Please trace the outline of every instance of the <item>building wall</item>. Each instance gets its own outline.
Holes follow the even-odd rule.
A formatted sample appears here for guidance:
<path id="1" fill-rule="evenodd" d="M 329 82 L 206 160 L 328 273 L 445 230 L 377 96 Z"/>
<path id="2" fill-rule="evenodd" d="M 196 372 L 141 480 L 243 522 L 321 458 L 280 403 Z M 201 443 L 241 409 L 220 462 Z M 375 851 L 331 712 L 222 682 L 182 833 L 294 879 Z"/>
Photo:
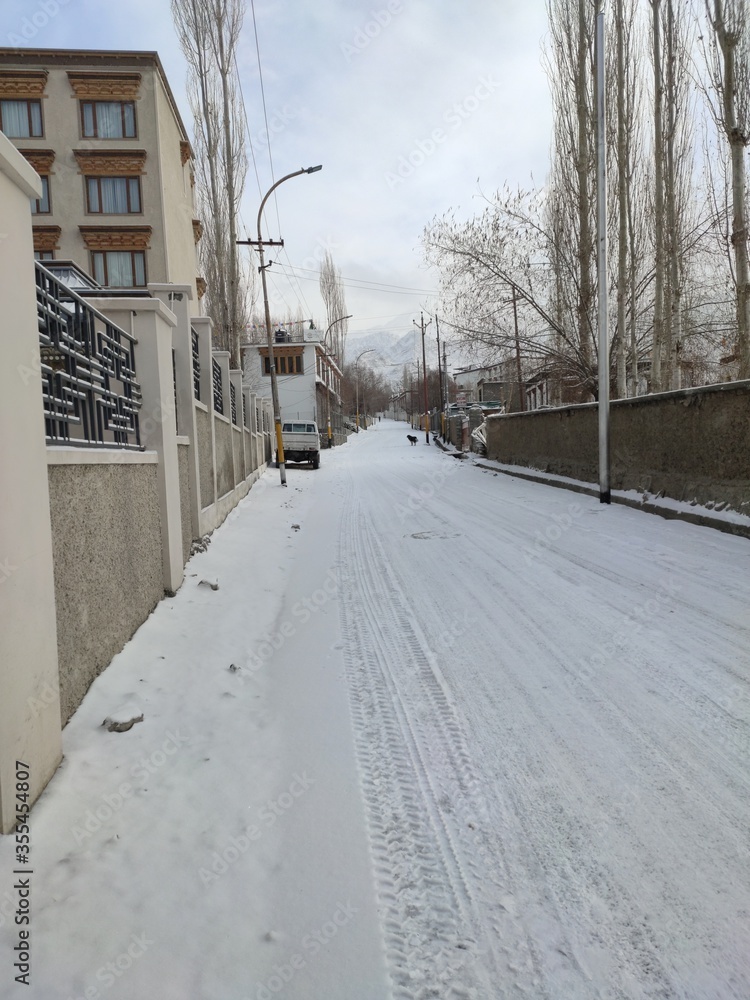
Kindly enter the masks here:
<path id="1" fill-rule="evenodd" d="M 30 804 L 37 799 L 61 759 L 60 717 L 53 564 L 36 299 L 32 254 L 31 222 L 29 200 L 42 192 L 38 177 L 4 136 L 0 133 L 0 196 L 2 236 L 0 240 L 0 300 L 3 304 L 0 375 L 0 833 L 10 832 L 16 820 L 16 760 L 28 764 L 30 772 Z"/>
<path id="2" fill-rule="evenodd" d="M 232 425 L 224 416 L 214 414 L 215 426 L 215 445 L 216 451 L 215 456 L 217 476 L 217 497 L 221 497 L 230 492 L 234 486 L 233 456 L 232 447 Z"/>
<path id="3" fill-rule="evenodd" d="M 279 403 L 282 420 L 315 420 L 321 428 L 325 421 L 325 413 L 319 413 L 316 397 L 316 343 L 305 343 L 294 345 L 303 348 L 303 374 L 278 376 Z M 263 373 L 263 359 L 257 345 L 244 351 L 244 362 L 243 383 L 264 399 L 271 399 L 271 377 Z"/>
<path id="4" fill-rule="evenodd" d="M 612 401 L 610 427 L 611 483 L 612 489 L 636 489 L 702 504 L 723 502 L 735 510 L 750 513 L 750 453 L 746 444 L 750 438 L 750 382 L 736 382 Z M 487 418 L 487 457 L 509 464 L 525 466 L 594 483 L 598 481 L 598 405 L 582 404 L 520 414 L 493 415 Z"/>
<path id="5" fill-rule="evenodd" d="M 214 502 L 213 470 L 211 432 L 211 415 L 203 409 L 196 406 L 197 441 L 199 456 L 200 484 L 202 506 L 206 507 Z"/>
<path id="6" fill-rule="evenodd" d="M 183 165 L 180 142 L 187 139 L 172 109 L 157 63 L 143 54 L 137 59 L 107 57 L 94 61 L 74 52 L 35 58 L 32 52 L 22 57 L 8 49 L 0 50 L 0 71 L 42 69 L 49 71 L 42 101 L 44 133 L 42 138 L 20 138 L 11 140 L 17 148 L 30 151 L 55 150 L 50 177 L 51 213 L 32 216 L 33 227 L 59 226 L 61 230 L 54 258 L 74 260 L 85 272 L 92 274 L 91 258 L 79 226 L 153 227 L 146 255 L 146 277 L 148 282 L 170 282 L 191 285 L 193 312 L 198 315 L 199 305 L 196 290 L 197 260 L 193 228 L 194 204 L 190 160 Z M 84 138 L 81 134 L 79 104 L 68 77 L 68 72 L 104 73 L 108 71 L 142 74 L 136 105 L 137 137 L 116 139 Z M 147 151 L 141 182 L 142 211 L 138 214 L 87 214 L 85 180 L 74 152 L 121 151 Z"/>
<path id="7" fill-rule="evenodd" d="M 190 451 L 190 443 L 178 443 L 179 476 L 180 484 L 180 499 L 183 561 L 186 563 L 190 557 L 193 537 L 192 527 L 191 508 L 192 499 L 191 495 L 189 469 Z"/>
<path id="8" fill-rule="evenodd" d="M 162 549 L 156 463 L 143 464 L 72 464 L 48 466 L 55 581 L 62 721 L 64 725 L 79 704 L 88 687 L 133 634 L 163 596 Z"/>
<path id="9" fill-rule="evenodd" d="M 158 133 L 157 155 L 159 162 L 159 198 L 165 221 L 163 227 L 164 237 L 163 250 L 165 261 L 165 273 L 176 276 L 165 280 L 191 285 L 193 314 L 199 315 L 199 301 L 196 288 L 196 277 L 198 273 L 196 246 L 193 229 L 193 221 L 195 214 L 191 161 L 183 163 L 180 153 L 180 144 L 183 138 L 178 124 L 173 115 L 168 96 L 160 77 L 154 74 L 156 82 L 154 94 L 154 107 Z"/>

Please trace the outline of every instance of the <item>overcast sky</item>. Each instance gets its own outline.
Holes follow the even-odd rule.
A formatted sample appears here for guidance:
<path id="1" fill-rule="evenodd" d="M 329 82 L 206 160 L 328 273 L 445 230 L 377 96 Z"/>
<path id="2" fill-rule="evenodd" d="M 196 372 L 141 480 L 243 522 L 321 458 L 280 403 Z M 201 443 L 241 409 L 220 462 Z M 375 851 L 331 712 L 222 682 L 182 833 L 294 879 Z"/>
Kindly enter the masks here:
<path id="1" fill-rule="evenodd" d="M 301 309 L 321 325 L 326 322 L 315 273 L 324 248 L 329 248 L 347 283 L 365 281 L 425 290 L 402 294 L 346 287 L 351 332 L 377 328 L 406 332 L 423 305 L 434 306 L 435 277 L 422 264 L 419 236 L 428 221 L 452 208 L 464 217 L 482 209 L 481 192 L 491 193 L 504 183 L 528 185 L 531 175 L 540 184 L 547 172 L 551 119 L 548 83 L 541 64 L 541 46 L 547 27 L 543 0 L 466 0 L 461 4 L 439 0 L 256 0 L 255 8 L 274 169 L 273 178 L 265 136 L 252 13 L 249 2 L 238 60 L 258 172 L 250 164 L 241 221 L 252 237 L 261 196 L 282 175 L 302 167 L 323 163 L 323 172 L 292 179 L 277 190 L 277 207 L 269 201 L 266 238 L 285 239 L 285 253 L 274 255 L 272 295 L 276 312 Z M 173 28 L 169 0 L 124 0 L 110 5 L 94 0 L 3 0 L 4 45 L 23 43 L 31 47 L 158 50 L 188 129 L 193 125 L 185 94 L 186 67 Z M 291 285 L 279 276 L 290 264 L 302 269 Z"/>

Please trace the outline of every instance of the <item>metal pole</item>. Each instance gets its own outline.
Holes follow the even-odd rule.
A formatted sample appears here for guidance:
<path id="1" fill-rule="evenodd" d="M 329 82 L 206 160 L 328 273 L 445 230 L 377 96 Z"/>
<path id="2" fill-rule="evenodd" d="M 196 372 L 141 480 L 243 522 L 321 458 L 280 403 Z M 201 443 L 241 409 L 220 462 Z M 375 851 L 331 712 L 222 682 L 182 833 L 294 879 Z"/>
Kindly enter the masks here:
<path id="1" fill-rule="evenodd" d="M 327 388 L 327 430 L 328 448 L 332 448 L 331 410 L 331 391 L 330 384 Z M 333 326 L 340 322 L 352 317 L 353 313 L 349 315 L 337 318 L 328 327 L 324 335 L 324 349 L 328 354 L 327 339 L 328 335 Z M 330 375 L 330 367 L 328 371 Z"/>
<path id="2" fill-rule="evenodd" d="M 607 251 L 606 241 L 607 223 L 606 188 L 605 95 L 604 12 L 598 11 L 596 22 L 596 101 L 597 123 L 597 203 L 598 325 L 599 353 L 598 380 L 599 482 L 599 497 L 601 503 L 610 503 L 610 461 L 609 450 L 610 440 L 609 417 L 609 350 L 607 320 Z"/>
<path id="3" fill-rule="evenodd" d="M 514 320 L 516 358 L 517 375 L 519 394 L 519 404 L 521 412 L 525 411 L 525 395 L 523 387 L 520 350 L 517 309 L 516 286 L 512 284 L 512 299 Z"/>
<path id="4" fill-rule="evenodd" d="M 267 192 L 261 202 L 257 219 L 257 248 L 260 260 L 259 270 L 261 274 L 269 361 L 269 372 L 271 380 L 271 389 L 276 435 L 278 465 L 280 472 L 280 480 L 282 487 L 287 485 L 281 425 L 281 420 L 277 377 L 273 344 L 269 304 L 265 271 L 263 244 L 261 229 L 262 213 L 268 199 L 274 190 L 281 184 L 287 180 L 305 173 L 313 173 L 323 168 L 319 165 L 314 167 L 300 169 L 286 175 L 275 182 Z"/>
<path id="5" fill-rule="evenodd" d="M 435 316 L 436 326 L 437 348 L 439 383 L 439 396 L 441 415 L 441 428 L 442 426 L 442 420 L 445 407 L 444 404 L 443 377 L 440 352 L 439 323 L 437 312 Z"/>
<path id="6" fill-rule="evenodd" d="M 358 355 L 355 362 L 355 375 L 356 397 L 356 432 L 359 433 L 359 362 L 361 358 L 368 353 L 373 353 L 375 349 L 367 349 Z"/>
<path id="7" fill-rule="evenodd" d="M 413 321 L 414 325 L 418 325 L 421 331 L 422 345 L 423 388 L 424 406 L 424 412 L 426 443 L 430 444 L 429 433 L 428 390 L 427 385 L 427 373 L 426 358 L 425 337 L 426 327 L 423 313 L 420 313 L 420 325 Z M 427 324 L 431 323 L 431 318 Z"/>
<path id="8" fill-rule="evenodd" d="M 444 386 L 445 396 L 444 400 L 443 431 L 442 435 L 444 441 L 446 440 L 447 430 L 447 412 L 449 400 L 448 374 L 447 367 L 447 360 L 446 345 L 444 340 L 443 347 L 443 358 Z"/>

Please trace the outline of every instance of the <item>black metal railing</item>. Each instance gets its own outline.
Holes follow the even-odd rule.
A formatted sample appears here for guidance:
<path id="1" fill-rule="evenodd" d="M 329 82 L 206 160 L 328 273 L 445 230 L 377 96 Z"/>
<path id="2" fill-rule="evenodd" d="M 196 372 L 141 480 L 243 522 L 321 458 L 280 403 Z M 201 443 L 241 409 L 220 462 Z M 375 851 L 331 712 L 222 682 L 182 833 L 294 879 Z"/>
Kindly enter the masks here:
<path id="1" fill-rule="evenodd" d="M 199 338 L 197 332 L 191 328 L 192 361 L 193 367 L 193 378 L 194 398 L 200 401 L 201 395 L 201 387 L 200 383 L 201 369 L 199 347 Z"/>
<path id="2" fill-rule="evenodd" d="M 235 384 L 230 383 L 230 396 L 231 418 L 232 423 L 236 425 L 238 424 L 237 413 L 237 405 Z"/>
<path id="3" fill-rule="evenodd" d="M 251 425 L 250 418 L 250 409 L 243 392 L 243 423 L 245 428 L 250 429 Z"/>
<path id="4" fill-rule="evenodd" d="M 176 358 L 176 353 L 174 348 L 172 348 L 172 358 L 173 380 L 175 415 L 175 423 L 177 432 L 179 435 L 178 413 L 177 390 Z"/>
<path id="5" fill-rule="evenodd" d="M 223 384 L 222 374 L 220 365 L 216 359 L 212 357 L 212 375 L 213 389 L 214 411 L 222 415 L 224 414 L 224 407 Z"/>
<path id="6" fill-rule="evenodd" d="M 37 263 L 36 270 L 37 304 L 45 426 L 47 443 L 136 449 L 140 447 L 139 412 L 142 401 L 140 386 L 136 379 L 135 360 L 135 339 L 114 324 Z"/>

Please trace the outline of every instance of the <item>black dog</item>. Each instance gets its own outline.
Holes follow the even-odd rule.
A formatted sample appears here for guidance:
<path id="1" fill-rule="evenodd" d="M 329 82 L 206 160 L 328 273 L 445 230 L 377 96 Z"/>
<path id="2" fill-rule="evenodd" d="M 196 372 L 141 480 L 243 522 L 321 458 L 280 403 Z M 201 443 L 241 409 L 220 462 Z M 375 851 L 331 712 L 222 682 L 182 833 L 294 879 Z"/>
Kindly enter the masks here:
<path id="1" fill-rule="evenodd" d="M 416 445 L 418 440 L 416 436 L 410 434 L 406 436 L 412 445 Z"/>

